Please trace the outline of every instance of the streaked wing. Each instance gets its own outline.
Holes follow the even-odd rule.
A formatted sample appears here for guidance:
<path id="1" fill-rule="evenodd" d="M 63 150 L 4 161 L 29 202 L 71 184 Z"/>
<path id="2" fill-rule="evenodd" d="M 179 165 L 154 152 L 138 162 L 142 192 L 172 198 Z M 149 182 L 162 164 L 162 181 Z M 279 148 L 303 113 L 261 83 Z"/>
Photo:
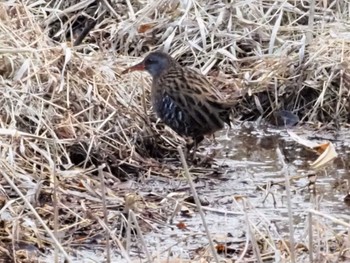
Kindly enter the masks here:
<path id="1" fill-rule="evenodd" d="M 162 76 L 159 82 L 166 83 L 165 87 L 163 83 L 163 92 L 174 100 L 180 109 L 191 117 L 195 122 L 204 127 L 206 126 L 210 129 L 222 128 L 224 119 L 222 117 L 222 113 L 228 111 L 231 107 L 231 105 L 223 103 L 218 92 L 213 89 L 211 83 L 202 75 L 193 70 L 175 68 L 168 71 L 166 75 Z"/>
<path id="2" fill-rule="evenodd" d="M 222 101 L 224 99 L 221 93 L 209 82 L 207 78 L 196 70 L 191 68 L 184 68 L 183 71 L 184 76 L 188 83 L 189 84 L 187 88 L 190 89 L 199 89 L 201 94 L 205 97 L 213 100 Z"/>
<path id="3" fill-rule="evenodd" d="M 234 102 L 225 102 L 221 93 L 210 83 L 206 77 L 195 70 L 190 68 L 177 68 L 169 71 L 166 76 L 166 81 L 171 82 L 176 82 L 168 88 L 173 89 L 168 93 L 182 93 L 178 96 L 183 96 L 186 100 L 190 102 L 190 108 L 194 104 L 199 104 L 199 106 L 208 104 L 215 110 L 221 111 L 230 109 L 234 106 Z M 181 90 L 181 92 L 177 91 Z"/>

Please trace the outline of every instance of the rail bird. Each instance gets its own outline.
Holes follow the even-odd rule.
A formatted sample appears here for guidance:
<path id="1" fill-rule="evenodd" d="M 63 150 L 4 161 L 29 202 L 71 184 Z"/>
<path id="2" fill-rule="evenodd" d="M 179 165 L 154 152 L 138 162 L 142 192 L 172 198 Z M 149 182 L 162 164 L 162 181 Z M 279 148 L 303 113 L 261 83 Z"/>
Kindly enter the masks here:
<path id="1" fill-rule="evenodd" d="M 212 85 L 204 75 L 191 68 L 182 66 L 166 52 L 156 51 L 147 55 L 142 62 L 128 68 L 121 73 L 124 74 L 133 71 L 147 71 L 152 77 L 151 100 L 154 110 L 159 118 L 168 126 L 181 136 L 191 137 L 193 142 L 187 145 L 187 151 L 191 150 L 196 151 L 199 143 L 203 140 L 205 135 L 210 135 L 223 128 L 226 122 L 230 127 L 230 116 L 234 102 L 224 101 L 217 89 Z"/>

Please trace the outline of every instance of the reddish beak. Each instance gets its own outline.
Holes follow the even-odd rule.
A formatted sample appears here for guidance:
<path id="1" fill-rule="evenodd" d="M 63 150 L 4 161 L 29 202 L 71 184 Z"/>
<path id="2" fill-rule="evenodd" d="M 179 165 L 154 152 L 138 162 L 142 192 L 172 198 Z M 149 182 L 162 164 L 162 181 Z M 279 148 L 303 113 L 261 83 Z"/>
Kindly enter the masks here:
<path id="1" fill-rule="evenodd" d="M 140 63 L 135 65 L 128 68 L 121 73 L 122 74 L 128 73 L 134 71 L 141 71 L 145 70 L 145 64 L 144 66 L 143 62 Z"/>

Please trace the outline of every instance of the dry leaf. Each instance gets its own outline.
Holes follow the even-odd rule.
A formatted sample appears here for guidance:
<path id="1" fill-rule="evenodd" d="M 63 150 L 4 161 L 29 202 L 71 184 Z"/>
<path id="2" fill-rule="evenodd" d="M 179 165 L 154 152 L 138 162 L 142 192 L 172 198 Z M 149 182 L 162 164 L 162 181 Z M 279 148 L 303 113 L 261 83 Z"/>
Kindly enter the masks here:
<path id="1" fill-rule="evenodd" d="M 217 252 L 220 253 L 224 253 L 226 250 L 226 246 L 223 244 L 218 244 L 216 247 Z"/>
<path id="2" fill-rule="evenodd" d="M 334 145 L 331 142 L 319 143 L 309 140 L 302 138 L 293 132 L 288 130 L 288 134 L 292 137 L 291 138 L 300 144 L 306 147 L 314 150 L 321 155 L 312 163 L 309 165 L 314 169 L 319 168 L 325 165 L 337 157 L 337 153 L 336 153 Z"/>
<path id="3" fill-rule="evenodd" d="M 328 148 L 329 144 L 329 142 L 326 143 L 322 144 L 321 144 L 313 148 L 319 153 L 320 154 L 321 154 Z"/>
<path id="4" fill-rule="evenodd" d="M 310 164 L 311 168 L 315 168 L 313 169 L 319 168 L 325 165 L 333 160 L 338 156 L 335 150 L 335 149 L 334 145 L 330 142 L 328 144 L 327 142 L 327 147 L 324 151 L 314 162 Z M 324 145 L 326 145 L 325 143 Z M 319 149 L 321 149 L 320 147 Z"/>
<path id="5" fill-rule="evenodd" d="M 245 200 L 243 199 L 247 196 L 241 195 L 234 195 L 233 198 L 234 199 L 237 201 Z"/>
<path id="6" fill-rule="evenodd" d="M 152 24 L 143 24 L 141 25 L 140 25 L 138 29 L 138 33 L 144 33 L 148 31 L 154 27 L 154 25 Z"/>
<path id="7" fill-rule="evenodd" d="M 179 229 L 183 230 L 187 228 L 187 225 L 182 221 L 181 221 L 177 224 L 176 225 Z"/>

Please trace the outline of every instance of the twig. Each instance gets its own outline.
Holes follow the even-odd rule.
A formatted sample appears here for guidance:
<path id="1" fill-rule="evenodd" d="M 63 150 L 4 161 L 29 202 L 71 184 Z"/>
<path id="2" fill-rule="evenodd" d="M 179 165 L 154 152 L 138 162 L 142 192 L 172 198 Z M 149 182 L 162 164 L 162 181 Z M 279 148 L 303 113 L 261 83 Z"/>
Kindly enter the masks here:
<path id="1" fill-rule="evenodd" d="M 53 198 L 54 218 L 54 234 L 57 238 L 58 236 L 58 222 L 59 224 L 58 215 L 58 195 L 57 191 L 59 183 L 58 182 L 57 178 L 55 165 L 53 165 L 51 168 L 53 172 L 52 171 L 53 189 Z M 58 155 L 57 150 L 57 146 L 58 145 L 54 144 L 54 159 L 55 157 L 54 164 L 57 163 L 58 163 L 57 160 L 56 161 Z M 55 256 L 55 262 L 59 262 L 58 253 L 58 248 L 59 247 L 55 246 L 55 253 L 54 258 Z"/>
<path id="2" fill-rule="evenodd" d="M 308 214 L 308 229 L 309 241 L 308 239 L 309 247 L 309 259 L 310 263 L 314 262 L 313 261 L 313 231 L 312 218 L 312 214 L 310 211 Z"/>
<path id="3" fill-rule="evenodd" d="M 325 214 L 313 209 L 310 209 L 309 212 L 319 216 L 321 216 L 330 220 L 333 221 L 333 222 L 348 228 L 350 228 L 350 224 L 345 222 L 345 221 L 340 220 L 330 215 Z"/>
<path id="4" fill-rule="evenodd" d="M 311 0 L 310 2 L 309 17 L 308 24 L 308 28 L 306 36 L 306 44 L 310 44 L 313 38 L 313 28 L 314 24 L 315 10 L 315 0 Z"/>
<path id="5" fill-rule="evenodd" d="M 106 206 L 106 194 L 104 180 L 103 169 L 105 168 L 105 164 L 103 164 L 98 167 L 98 172 L 100 180 L 101 188 L 101 193 L 103 209 L 104 219 L 105 225 L 108 226 L 108 212 Z M 110 243 L 109 238 L 110 240 L 110 234 L 108 230 L 107 229 L 105 230 L 106 234 L 106 251 L 107 263 L 109 263 L 111 262 Z"/>
<path id="6" fill-rule="evenodd" d="M 147 258 L 149 263 L 151 263 L 153 262 L 151 258 L 151 256 L 147 248 L 146 243 L 142 234 L 142 232 L 137 220 L 137 219 L 134 212 L 133 212 L 131 208 L 129 211 L 129 217 L 131 217 L 133 222 L 134 222 L 136 230 L 142 245 L 143 245 L 145 252 Z"/>
<path id="7" fill-rule="evenodd" d="M 211 247 L 212 254 L 216 262 L 219 263 L 219 259 L 215 249 L 213 241 L 212 241 L 208 226 L 207 225 L 203 211 L 194 185 L 191 177 L 189 171 L 182 148 L 179 145 L 177 148 L 180 155 L 180 157 L 184 170 L 185 175 L 187 179 L 192 193 L 199 212 L 204 227 L 206 232 L 209 243 L 210 249 Z"/>
<path id="8" fill-rule="evenodd" d="M 246 214 L 246 222 L 250 239 L 252 246 L 255 257 L 257 262 L 263 262 L 260 254 L 259 247 L 256 240 L 254 233 L 252 229 L 251 224 L 248 217 L 248 214 Z"/>
<path id="9" fill-rule="evenodd" d="M 118 20 L 122 20 L 122 18 L 113 8 L 109 3 L 108 0 L 102 0 L 101 3 L 105 6 L 106 10 L 110 11 L 112 15 L 114 15 Z"/>
<path id="10" fill-rule="evenodd" d="M 104 220 L 103 220 L 99 217 L 95 215 L 92 215 L 107 232 L 108 230 L 109 235 L 112 239 L 118 246 L 122 255 L 123 256 L 127 263 L 131 263 L 132 262 L 125 249 L 122 243 L 119 238 L 118 238 L 114 235 L 110 234 L 112 233 L 108 226 L 106 225 Z M 83 209 L 86 211 L 86 208 Z"/>
<path id="11" fill-rule="evenodd" d="M 290 247 L 291 263 L 295 263 L 295 247 L 294 232 L 293 217 L 291 203 L 290 182 L 290 181 L 287 164 L 285 163 L 284 158 L 279 148 L 276 149 L 276 150 L 278 158 L 282 165 L 282 173 L 284 174 L 285 178 L 285 183 L 287 199 L 288 211 L 289 228 L 290 242 Z"/>
<path id="12" fill-rule="evenodd" d="M 55 244 L 64 256 L 67 261 L 68 262 L 72 262 L 72 261 L 67 253 L 64 249 L 60 242 L 57 240 L 55 236 L 51 230 L 42 219 L 35 209 L 32 205 L 23 194 L 11 179 L 4 171 L 6 170 L 7 165 L 2 160 L 2 167 L 1 171 L 0 171 L 2 175 L 9 184 L 16 192 L 21 198 L 25 203 L 26 205 L 31 211 L 44 228 Z"/>
<path id="13" fill-rule="evenodd" d="M 243 258 L 246 254 L 248 250 L 249 244 L 249 238 L 247 235 L 244 247 L 240 255 L 237 259 L 236 262 L 239 263 L 241 261 L 242 261 Z M 250 230 L 250 227 L 249 228 Z"/>

